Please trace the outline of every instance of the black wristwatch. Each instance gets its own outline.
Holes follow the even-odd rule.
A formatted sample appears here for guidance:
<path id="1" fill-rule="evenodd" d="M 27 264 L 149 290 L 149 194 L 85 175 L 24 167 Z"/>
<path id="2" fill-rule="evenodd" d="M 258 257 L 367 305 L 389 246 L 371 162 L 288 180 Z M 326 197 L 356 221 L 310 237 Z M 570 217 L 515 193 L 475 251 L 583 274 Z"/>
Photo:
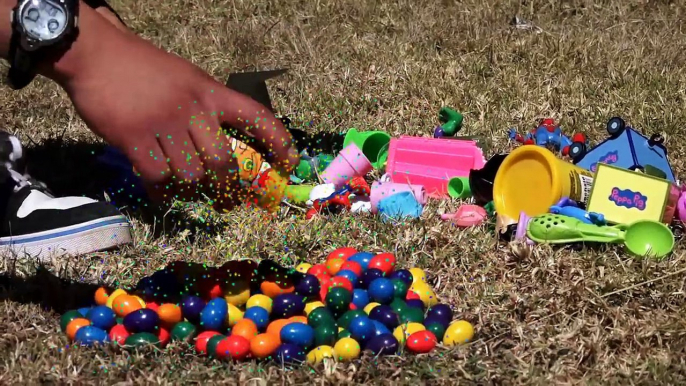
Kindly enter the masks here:
<path id="1" fill-rule="evenodd" d="M 13 10 L 11 14 L 12 33 L 9 52 L 10 69 L 7 78 L 9 84 L 14 90 L 22 89 L 36 77 L 36 66 L 43 60 L 55 60 L 68 50 L 78 35 L 78 10 L 79 0 L 18 0 L 18 4 Z"/>

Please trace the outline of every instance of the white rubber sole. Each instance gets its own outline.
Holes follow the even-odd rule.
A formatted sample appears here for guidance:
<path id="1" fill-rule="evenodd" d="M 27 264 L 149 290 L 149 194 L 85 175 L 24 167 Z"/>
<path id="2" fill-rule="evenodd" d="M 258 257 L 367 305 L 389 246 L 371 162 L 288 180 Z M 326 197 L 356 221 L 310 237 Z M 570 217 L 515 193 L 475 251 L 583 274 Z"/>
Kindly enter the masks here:
<path id="1" fill-rule="evenodd" d="M 24 259 L 36 259 L 43 262 L 48 261 L 52 258 L 67 255 L 80 255 L 110 249 L 132 243 L 131 226 L 126 217 L 120 215 L 95 220 L 67 227 L 20 236 L 0 238 L 0 254 Z"/>

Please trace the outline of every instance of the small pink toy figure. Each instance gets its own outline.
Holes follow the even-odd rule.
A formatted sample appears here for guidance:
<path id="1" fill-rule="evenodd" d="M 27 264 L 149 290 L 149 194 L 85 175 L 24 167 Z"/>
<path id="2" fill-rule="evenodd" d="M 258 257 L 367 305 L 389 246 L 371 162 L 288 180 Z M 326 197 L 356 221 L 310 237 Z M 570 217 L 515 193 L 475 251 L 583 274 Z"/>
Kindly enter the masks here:
<path id="1" fill-rule="evenodd" d="M 451 214 L 442 214 L 441 219 L 445 221 L 451 221 L 456 225 L 462 227 L 467 227 L 479 225 L 487 219 L 488 215 L 484 208 L 476 205 L 461 205 L 455 213 Z"/>
<path id="2" fill-rule="evenodd" d="M 677 202 L 677 213 L 678 217 L 682 223 L 686 223 L 686 185 L 682 184 L 681 189 L 681 194 Z"/>

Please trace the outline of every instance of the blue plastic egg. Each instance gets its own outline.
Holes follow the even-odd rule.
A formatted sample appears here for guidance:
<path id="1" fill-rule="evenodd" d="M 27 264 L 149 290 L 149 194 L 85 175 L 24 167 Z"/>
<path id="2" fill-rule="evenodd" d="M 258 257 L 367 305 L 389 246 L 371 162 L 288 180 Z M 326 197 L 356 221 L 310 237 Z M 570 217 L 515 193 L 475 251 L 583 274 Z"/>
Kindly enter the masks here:
<path id="1" fill-rule="evenodd" d="M 406 304 L 408 307 L 412 307 L 419 308 L 423 310 L 424 308 L 424 302 L 420 299 L 408 299 L 410 300 L 406 300 Z"/>
<path id="2" fill-rule="evenodd" d="M 281 365 L 290 364 L 300 364 L 304 362 L 306 358 L 306 354 L 305 349 L 296 345 L 287 343 L 282 343 L 273 354 L 273 358 Z"/>
<path id="3" fill-rule="evenodd" d="M 196 324 L 200 321 L 200 314 L 206 305 L 205 301 L 199 297 L 190 295 L 187 295 L 182 298 L 181 304 L 182 314 L 189 322 Z"/>
<path id="4" fill-rule="evenodd" d="M 347 279 L 352 283 L 357 283 L 358 281 L 358 277 L 353 271 L 349 270 L 345 269 L 347 270 L 342 270 L 337 273 L 336 276 L 341 277 L 343 277 Z"/>
<path id="5" fill-rule="evenodd" d="M 366 290 L 357 288 L 353 290 L 353 297 L 352 302 L 356 307 L 358 310 L 362 310 L 370 302 L 368 293 Z"/>
<path id="6" fill-rule="evenodd" d="M 304 310 L 305 304 L 302 296 L 295 294 L 280 294 L 273 299 L 271 315 L 274 320 L 284 318 L 290 318 L 290 317 L 302 314 Z"/>
<path id="7" fill-rule="evenodd" d="M 386 305 L 379 305 L 373 309 L 370 313 L 369 317 L 373 320 L 378 321 L 391 330 L 395 329 L 399 324 L 399 317 L 390 306 Z"/>
<path id="8" fill-rule="evenodd" d="M 210 300 L 200 313 L 200 325 L 206 330 L 220 331 L 226 319 L 228 312 L 228 305 L 225 299 L 220 297 Z"/>
<path id="9" fill-rule="evenodd" d="M 351 256 L 350 256 L 348 260 L 351 261 L 357 262 L 361 266 L 363 270 L 367 270 L 369 265 L 369 263 L 371 260 L 375 255 L 371 253 L 367 252 L 359 252 L 355 254 Z"/>
<path id="10" fill-rule="evenodd" d="M 412 285 L 413 281 L 413 277 L 410 271 L 405 269 L 401 269 L 393 272 L 391 274 L 388 278 L 392 280 L 393 279 L 400 279 L 404 282 L 409 285 Z"/>
<path id="11" fill-rule="evenodd" d="M 366 316 L 358 316 L 353 319 L 349 324 L 348 329 L 351 333 L 351 337 L 357 341 L 362 343 L 368 341 L 375 336 L 376 329 L 374 324 L 372 320 Z"/>
<path id="12" fill-rule="evenodd" d="M 383 304 L 388 304 L 393 300 L 394 296 L 394 287 L 392 281 L 388 279 L 384 278 L 377 278 L 369 284 L 368 292 L 371 300 Z"/>
<path id="13" fill-rule="evenodd" d="M 306 274 L 297 284 L 295 287 L 295 293 L 302 296 L 308 297 L 316 295 L 320 292 L 320 283 L 316 276 L 310 274 Z"/>
<path id="14" fill-rule="evenodd" d="M 158 327 L 159 321 L 159 316 L 154 310 L 145 308 L 143 309 L 139 309 L 130 313 L 124 317 L 123 324 L 127 331 L 132 334 L 143 332 L 154 333 Z"/>
<path id="15" fill-rule="evenodd" d="M 391 332 L 384 324 L 378 321 L 374 320 L 371 321 L 373 322 L 375 329 L 375 336 L 381 335 L 384 334 L 390 334 Z"/>
<path id="16" fill-rule="evenodd" d="M 281 342 L 285 344 L 291 344 L 299 347 L 305 349 L 309 348 L 314 343 L 314 329 L 309 325 L 301 323 L 288 323 L 281 329 L 280 336 Z"/>
<path id="17" fill-rule="evenodd" d="M 79 308 L 77 311 L 84 317 L 86 317 L 88 313 L 92 308 L 93 307 L 82 307 L 84 308 Z"/>
<path id="18" fill-rule="evenodd" d="M 431 307 L 427 311 L 426 318 L 429 319 L 429 318 L 439 320 L 441 320 L 443 325 L 447 327 L 451 322 L 453 317 L 453 313 L 449 305 L 439 303 Z"/>
<path id="19" fill-rule="evenodd" d="M 373 338 L 365 344 L 365 349 L 371 351 L 375 355 L 392 355 L 398 352 L 399 346 L 399 342 L 392 334 L 388 333 L 386 334 L 378 335 Z"/>
<path id="20" fill-rule="evenodd" d="M 108 333 L 104 330 L 100 328 L 93 326 L 83 326 L 76 331 L 75 338 L 75 342 L 79 344 L 87 346 L 91 346 L 97 343 L 105 343 L 109 340 Z"/>
<path id="21" fill-rule="evenodd" d="M 116 315 L 112 309 L 106 306 L 98 306 L 93 308 L 87 313 L 86 318 L 91 321 L 91 325 L 98 328 L 103 330 L 108 331 L 116 324 Z"/>
<path id="22" fill-rule="evenodd" d="M 368 288 L 373 281 L 379 278 L 384 278 L 384 273 L 380 269 L 373 268 L 364 272 L 363 276 L 359 280 L 359 287 L 364 288 Z"/>
<path id="23" fill-rule="evenodd" d="M 254 306 L 247 309 L 244 314 L 244 318 L 252 320 L 260 331 L 262 331 L 268 326 L 269 322 L 269 312 L 263 308 L 258 306 Z"/>

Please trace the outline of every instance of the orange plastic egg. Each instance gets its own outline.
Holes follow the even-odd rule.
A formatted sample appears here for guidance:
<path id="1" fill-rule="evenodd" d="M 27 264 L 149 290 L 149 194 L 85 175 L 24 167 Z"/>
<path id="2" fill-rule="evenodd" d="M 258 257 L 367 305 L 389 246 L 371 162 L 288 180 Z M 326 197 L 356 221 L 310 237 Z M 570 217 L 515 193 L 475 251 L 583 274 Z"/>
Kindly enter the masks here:
<path id="1" fill-rule="evenodd" d="M 136 297 L 126 294 L 122 294 L 115 299 L 112 304 L 112 309 L 118 317 L 124 317 L 130 313 L 137 310 L 142 308 L 140 303 Z"/>
<path id="2" fill-rule="evenodd" d="M 288 319 L 279 319 L 271 322 L 270 323 L 267 327 L 266 333 L 271 334 L 276 337 L 280 340 L 280 333 L 282 328 L 286 325 L 290 323 L 293 323 Z"/>
<path id="3" fill-rule="evenodd" d="M 258 334 L 258 330 L 255 324 L 252 320 L 248 319 L 242 319 L 237 322 L 234 326 L 231 331 L 231 335 L 241 336 L 246 339 L 250 340 L 254 338 Z"/>
<path id="4" fill-rule="evenodd" d="M 261 292 L 268 297 L 273 298 L 279 295 L 294 292 L 294 286 L 281 287 L 280 285 L 274 282 L 264 281 L 260 285 Z"/>
<path id="5" fill-rule="evenodd" d="M 288 319 L 289 323 L 299 323 L 306 324 L 308 323 L 307 318 L 308 317 L 302 316 L 294 316 Z"/>
<path id="6" fill-rule="evenodd" d="M 181 321 L 182 319 L 182 310 L 178 305 L 170 303 L 166 303 L 161 305 L 160 305 L 158 309 L 156 310 L 161 322 L 167 325 L 167 326 L 171 326 Z"/>
<path id="7" fill-rule="evenodd" d="M 66 331 L 65 331 L 67 336 L 70 340 L 74 340 L 77 332 L 81 327 L 88 326 L 90 325 L 90 321 L 88 319 L 84 318 L 76 318 L 67 324 Z"/>
<path id="8" fill-rule="evenodd" d="M 101 287 L 96 290 L 95 295 L 95 300 L 96 304 L 101 305 L 106 305 L 108 300 L 109 294 L 105 288 Z"/>
<path id="9" fill-rule="evenodd" d="M 329 260 L 325 263 L 325 264 L 327 271 L 330 275 L 334 276 L 341 270 L 341 266 L 345 263 L 345 260 L 341 258 L 333 258 Z"/>
<path id="10" fill-rule="evenodd" d="M 262 359 L 267 357 L 273 354 L 280 345 L 280 339 L 272 334 L 268 333 L 259 334 L 250 340 L 250 347 L 252 355 L 257 358 Z"/>

